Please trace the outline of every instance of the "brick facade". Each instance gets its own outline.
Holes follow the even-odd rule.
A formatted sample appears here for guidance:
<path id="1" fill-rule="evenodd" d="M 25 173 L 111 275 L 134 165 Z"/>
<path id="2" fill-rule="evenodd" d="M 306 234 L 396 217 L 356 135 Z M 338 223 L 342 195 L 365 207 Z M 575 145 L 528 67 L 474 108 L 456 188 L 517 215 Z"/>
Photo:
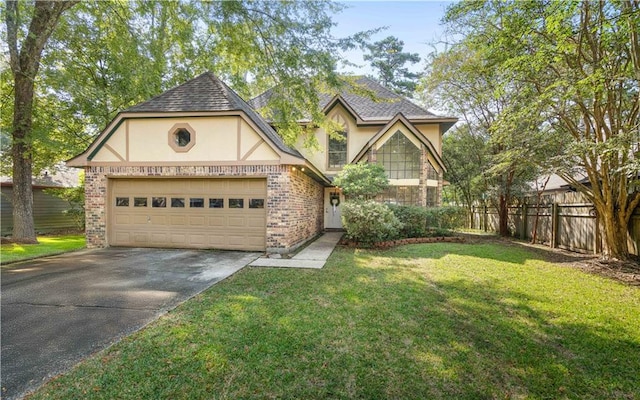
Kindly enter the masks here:
<path id="1" fill-rule="evenodd" d="M 248 166 L 214 166 L 180 167 L 167 166 L 141 167 L 121 166 L 101 167 L 97 166 L 87 167 L 85 173 L 86 233 L 88 248 L 107 247 L 107 217 L 106 209 L 108 198 L 108 183 L 110 177 L 201 177 L 205 178 L 224 177 L 263 177 L 267 178 L 266 231 L 266 247 L 268 252 L 286 253 L 320 233 L 323 228 L 323 186 L 303 172 L 286 165 L 252 165 Z"/>

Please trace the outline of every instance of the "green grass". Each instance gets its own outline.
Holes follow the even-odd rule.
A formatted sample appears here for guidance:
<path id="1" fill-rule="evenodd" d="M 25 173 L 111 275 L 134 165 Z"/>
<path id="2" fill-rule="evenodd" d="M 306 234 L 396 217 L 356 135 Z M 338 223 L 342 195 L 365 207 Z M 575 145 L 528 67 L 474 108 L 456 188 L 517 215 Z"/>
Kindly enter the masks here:
<path id="1" fill-rule="evenodd" d="M 1 244 L 1 250 L 0 259 L 3 264 L 13 262 L 35 258 L 48 255 L 52 255 L 80 249 L 85 247 L 85 235 L 64 235 L 62 236 L 45 236 L 37 238 L 39 244 Z"/>
<path id="2" fill-rule="evenodd" d="M 409 245 L 386 251 L 371 251 L 337 248 L 324 270 L 304 270 L 247 268 L 162 317 L 159 321 L 84 362 L 73 371 L 48 383 L 31 399 L 443 399 L 482 399 L 505 398 L 530 399 L 640 399 L 640 293 L 639 289 L 541 260 L 539 255 L 517 245 L 495 244 L 442 244 Z"/>

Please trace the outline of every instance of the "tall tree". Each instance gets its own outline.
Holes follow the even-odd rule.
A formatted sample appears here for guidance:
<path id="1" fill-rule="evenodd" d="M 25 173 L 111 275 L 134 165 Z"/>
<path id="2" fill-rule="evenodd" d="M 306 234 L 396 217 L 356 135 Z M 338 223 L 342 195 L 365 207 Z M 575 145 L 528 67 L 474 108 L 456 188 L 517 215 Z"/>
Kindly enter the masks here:
<path id="1" fill-rule="evenodd" d="M 7 43 L 9 50 L 9 61 L 14 83 L 13 121 L 11 130 L 13 169 L 13 240 L 22 243 L 37 243 L 34 227 L 32 210 L 33 196 L 31 183 L 32 175 L 32 155 L 31 136 L 33 111 L 34 89 L 43 51 L 62 14 L 78 1 L 36 1 L 30 12 L 30 20 L 27 31 L 22 30 L 23 22 L 18 1 L 6 1 L 5 18 L 7 30 Z"/>
<path id="2" fill-rule="evenodd" d="M 411 72 L 405 64 L 413 65 L 421 61 L 419 54 L 415 53 L 403 52 L 404 42 L 396 37 L 392 36 L 388 37 L 380 41 L 375 42 L 366 46 L 368 53 L 363 56 L 365 61 L 370 61 L 371 65 L 377 73 L 377 78 L 379 82 L 397 93 L 408 97 L 412 96 L 416 88 L 420 74 Z"/>
<path id="3" fill-rule="evenodd" d="M 213 71 L 246 98 L 269 87 L 278 86 L 269 107 L 279 110 L 270 114 L 287 141 L 292 144 L 303 131 L 297 121 L 310 118 L 314 124 L 326 124 L 318 99 L 318 89 L 341 86 L 335 67 L 341 49 L 362 45 L 367 33 L 348 38 L 334 38 L 331 33 L 331 15 L 343 7 L 328 1 L 273 2 L 269 1 L 198 2 L 194 1 L 174 2 L 155 0 L 133 0 L 128 2 L 112 1 L 85 1 L 75 6 L 74 13 L 46 20 L 47 51 L 37 53 L 44 68 L 30 70 L 30 78 L 23 81 L 39 84 L 30 95 L 35 101 L 29 111 L 31 120 L 28 135 L 19 129 L 12 143 L 16 151 L 1 161 L 15 158 L 19 173 L 14 173 L 15 188 L 24 188 L 33 172 L 76 154 L 120 111 L 207 70 Z M 36 29 L 43 22 L 42 10 L 58 16 L 74 2 L 17 2 L 8 1 L 6 16 L 9 43 L 18 60 L 18 38 L 23 40 L 22 52 L 26 51 L 31 40 L 42 33 L 27 34 L 28 22 L 19 17 L 33 9 Z M 30 198 L 25 194 L 13 203 L 20 205 L 21 222 L 14 224 L 15 229 L 33 232 Z M 14 231 L 15 238 L 34 235 Z"/>
<path id="4" fill-rule="evenodd" d="M 451 187 L 455 192 L 459 193 L 463 204 L 467 209 L 470 216 L 475 201 L 482 199 L 481 194 L 486 191 L 485 181 L 482 176 L 488 162 L 487 147 L 487 143 L 483 137 L 474 135 L 468 124 L 458 126 L 454 127 L 451 131 L 447 132 L 443 138 L 442 150 L 443 160 L 448 170 L 444 173 L 444 179 L 450 182 Z"/>
<path id="5" fill-rule="evenodd" d="M 508 212 L 509 206 L 522 191 L 527 181 L 533 179 L 531 164 L 534 157 L 539 128 L 532 113 L 527 115 L 520 113 L 522 118 L 514 119 L 509 116 L 515 111 L 510 105 L 527 99 L 527 89 L 525 85 L 516 85 L 508 84 L 508 77 L 485 61 L 482 49 L 473 43 L 462 41 L 445 52 L 431 56 L 425 85 L 430 102 L 446 108 L 455 114 L 462 115 L 467 133 L 477 142 L 482 144 L 480 148 L 470 149 L 470 154 L 452 153 L 449 158 L 459 155 L 461 159 L 455 161 L 456 164 L 466 164 L 469 159 L 481 161 L 476 165 L 482 169 L 478 177 L 466 176 L 463 186 L 470 187 L 472 180 L 476 188 L 479 182 L 490 194 L 488 201 L 497 209 L 500 235 L 509 236 Z"/>
<path id="6" fill-rule="evenodd" d="M 640 140 L 640 3 L 632 0 L 622 0 L 617 2 L 595 1 L 527 1 L 481 1 L 461 3 L 452 7 L 448 13 L 448 21 L 468 41 L 483 49 L 485 60 L 510 77 L 511 82 L 522 82 L 535 88 L 535 100 L 516 105 L 525 110 L 542 105 L 549 116 L 549 125 L 566 137 L 569 143 L 560 155 L 568 162 L 559 174 L 592 201 L 604 232 L 605 243 L 604 256 L 623 259 L 629 256 L 627 242 L 629 221 L 640 200 L 638 181 L 640 176 L 638 144 Z M 576 170 L 588 175 L 588 182 L 581 182 L 575 179 Z"/>

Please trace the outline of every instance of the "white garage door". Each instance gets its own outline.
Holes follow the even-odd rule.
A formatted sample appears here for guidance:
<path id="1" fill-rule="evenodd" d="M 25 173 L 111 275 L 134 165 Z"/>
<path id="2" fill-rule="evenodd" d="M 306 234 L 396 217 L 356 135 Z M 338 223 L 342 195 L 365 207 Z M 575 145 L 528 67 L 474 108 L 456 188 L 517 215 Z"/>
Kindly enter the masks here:
<path id="1" fill-rule="evenodd" d="M 109 201 L 109 244 L 113 246 L 191 248 L 207 248 L 245 250 L 266 250 L 266 179 L 175 179 L 111 179 Z"/>

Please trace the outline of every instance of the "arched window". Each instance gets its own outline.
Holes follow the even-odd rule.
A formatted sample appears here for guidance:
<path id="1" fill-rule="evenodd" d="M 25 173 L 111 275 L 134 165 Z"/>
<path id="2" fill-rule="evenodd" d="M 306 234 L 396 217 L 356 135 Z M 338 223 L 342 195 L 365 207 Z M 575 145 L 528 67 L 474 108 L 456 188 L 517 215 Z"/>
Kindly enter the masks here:
<path id="1" fill-rule="evenodd" d="M 403 134 L 398 130 L 389 140 L 387 140 L 377 152 L 377 162 L 383 165 L 387 173 L 389 179 L 418 179 L 420 176 L 420 149 L 416 146 Z"/>
<path id="2" fill-rule="evenodd" d="M 342 131 L 338 132 L 333 136 L 328 136 L 327 151 L 327 169 L 332 170 L 341 170 L 348 162 L 347 158 L 348 154 L 347 137 L 347 121 L 341 115 L 337 114 L 331 118 L 332 120 L 342 126 Z"/>

